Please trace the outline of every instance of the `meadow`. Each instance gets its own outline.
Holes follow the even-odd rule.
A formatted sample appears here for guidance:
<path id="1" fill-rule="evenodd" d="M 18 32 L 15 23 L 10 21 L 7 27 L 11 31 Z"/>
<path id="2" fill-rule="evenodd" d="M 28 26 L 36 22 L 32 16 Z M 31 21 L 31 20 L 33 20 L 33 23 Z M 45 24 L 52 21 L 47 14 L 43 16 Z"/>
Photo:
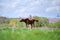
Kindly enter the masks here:
<path id="1" fill-rule="evenodd" d="M 60 28 L 59 30 L 60 26 L 60 21 L 57 22 L 53 24 L 53 23 L 50 24 L 48 23 L 46 18 L 39 18 L 39 22 L 36 23 L 35 21 L 35 27 L 37 28 L 31 28 L 33 29 L 28 28 L 24 28 L 26 27 L 26 24 L 22 22 L 18 22 L 21 21 L 17 18 L 18 19 L 14 18 L 6 18 L 8 19 L 4 19 L 0 20 L 0 40 L 60 40 Z"/>
<path id="2" fill-rule="evenodd" d="M 11 28 L 6 27 L 2 27 L 4 28 L 0 28 L 0 40 L 60 40 L 60 29 L 52 29 L 40 28 L 31 28 L 33 29 L 25 28 L 17 28 L 17 27 L 13 29 L 10 27 Z"/>

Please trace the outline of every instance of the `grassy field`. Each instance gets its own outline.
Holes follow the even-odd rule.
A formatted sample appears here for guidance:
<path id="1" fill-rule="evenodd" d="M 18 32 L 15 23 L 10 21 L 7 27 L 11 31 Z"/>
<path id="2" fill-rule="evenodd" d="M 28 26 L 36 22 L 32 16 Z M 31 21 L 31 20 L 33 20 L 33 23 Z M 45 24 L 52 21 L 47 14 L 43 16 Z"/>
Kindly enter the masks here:
<path id="1" fill-rule="evenodd" d="M 9 28 L 5 27 L 7 28 L 0 28 L 0 40 L 60 40 L 60 29 L 53 30 L 51 29 L 44 29 L 42 28 L 43 29 L 38 28 L 40 29 L 36 28 L 29 29 L 27 28 L 14 28 L 14 30 L 11 29 L 13 28 Z"/>

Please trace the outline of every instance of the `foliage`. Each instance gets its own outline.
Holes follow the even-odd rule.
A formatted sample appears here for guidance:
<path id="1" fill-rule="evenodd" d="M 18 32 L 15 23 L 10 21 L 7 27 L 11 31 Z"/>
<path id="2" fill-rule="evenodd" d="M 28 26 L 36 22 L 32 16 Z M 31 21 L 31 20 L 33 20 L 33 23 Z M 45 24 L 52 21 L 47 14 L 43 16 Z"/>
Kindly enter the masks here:
<path id="1" fill-rule="evenodd" d="M 0 22 L 0 27 L 7 27 L 7 26 L 11 27 L 15 26 L 16 27 L 26 27 L 25 23 L 20 22 L 18 21 L 21 21 L 16 18 L 8 18 L 3 20 L 5 21 L 1 23 Z"/>
<path id="2" fill-rule="evenodd" d="M 55 24 L 56 27 L 60 28 L 60 21 L 57 21 Z"/>
<path id="3" fill-rule="evenodd" d="M 7 22 L 7 18 L 5 17 L 1 17 L 0 15 L 0 24 Z"/>
<path id="4" fill-rule="evenodd" d="M 49 26 L 49 27 L 56 28 L 60 28 L 60 21 L 58 21 L 54 23 L 50 23 Z"/>
<path id="5" fill-rule="evenodd" d="M 40 27 L 43 26 L 48 26 L 48 22 L 49 23 L 47 18 L 43 17 L 34 16 L 33 18 L 39 19 L 38 20 L 38 22 L 36 22 L 36 26 Z"/>
<path id="6" fill-rule="evenodd" d="M 22 22 L 19 22 L 20 20 L 17 19 L 17 18 L 9 19 L 12 20 L 10 22 L 13 26 L 16 26 L 16 27 L 25 27 L 25 23 Z M 12 22 L 11 22 L 12 21 Z"/>
<path id="7" fill-rule="evenodd" d="M 0 17 L 0 27 L 7 27 L 5 26 L 13 27 L 11 26 L 20 27 L 26 27 L 26 24 L 23 22 L 18 22 L 21 21 L 17 18 L 12 18 Z M 39 22 L 35 22 L 33 26 L 38 27 L 45 27 L 45 26 L 53 28 L 60 28 L 60 21 L 58 21 L 54 23 L 49 23 L 48 19 L 44 17 L 33 16 L 33 18 L 37 19 L 38 21 Z M 1 21 L 1 19 L 2 19 L 2 20 Z"/>

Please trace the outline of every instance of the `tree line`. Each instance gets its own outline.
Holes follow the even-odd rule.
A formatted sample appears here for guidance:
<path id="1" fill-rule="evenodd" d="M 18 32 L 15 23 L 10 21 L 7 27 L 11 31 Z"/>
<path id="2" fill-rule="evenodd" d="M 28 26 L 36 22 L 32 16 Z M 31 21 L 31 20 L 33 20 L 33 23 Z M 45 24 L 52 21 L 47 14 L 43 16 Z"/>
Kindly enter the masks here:
<path id="1" fill-rule="evenodd" d="M 18 22 L 21 20 L 18 18 L 10 18 L 4 17 L 0 17 L 0 27 L 12 26 L 21 27 L 26 27 L 26 24 L 23 22 Z M 49 23 L 49 22 L 48 18 L 45 17 L 33 16 L 33 18 L 38 19 L 38 20 L 39 21 L 34 23 L 34 27 L 45 27 L 56 28 L 60 28 L 60 20 L 56 22 L 52 23 Z"/>

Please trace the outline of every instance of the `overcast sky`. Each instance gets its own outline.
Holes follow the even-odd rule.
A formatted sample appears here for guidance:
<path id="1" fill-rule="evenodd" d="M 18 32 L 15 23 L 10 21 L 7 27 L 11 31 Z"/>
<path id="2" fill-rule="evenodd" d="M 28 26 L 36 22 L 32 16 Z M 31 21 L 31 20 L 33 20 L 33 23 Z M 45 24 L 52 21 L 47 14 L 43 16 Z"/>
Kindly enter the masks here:
<path id="1" fill-rule="evenodd" d="M 30 15 L 35 16 L 46 17 L 50 18 L 49 17 L 51 18 L 52 17 L 57 17 L 57 13 L 58 14 L 60 15 L 60 0 L 0 0 L 0 16 L 13 17 L 28 17 Z"/>

